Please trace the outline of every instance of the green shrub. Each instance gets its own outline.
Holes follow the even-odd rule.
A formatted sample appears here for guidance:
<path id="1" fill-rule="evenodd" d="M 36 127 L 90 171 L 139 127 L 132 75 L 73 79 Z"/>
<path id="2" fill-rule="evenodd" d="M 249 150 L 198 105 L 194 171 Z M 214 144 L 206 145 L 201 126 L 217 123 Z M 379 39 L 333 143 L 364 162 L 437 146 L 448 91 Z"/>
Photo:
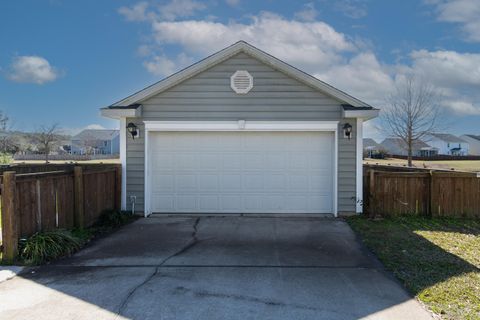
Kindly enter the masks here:
<path id="1" fill-rule="evenodd" d="M 13 158 L 11 154 L 5 153 L 0 153 L 0 164 L 9 164 L 13 162 Z"/>
<path id="2" fill-rule="evenodd" d="M 110 229 L 116 228 L 125 224 L 131 221 L 136 218 L 130 213 L 124 212 L 115 211 L 108 210 L 110 211 L 104 211 L 100 216 L 96 224 L 97 227 L 104 228 L 112 228 Z"/>
<path id="3" fill-rule="evenodd" d="M 27 239 L 20 241 L 20 258 L 27 264 L 38 264 L 56 259 L 63 256 L 69 255 L 80 249 L 83 243 L 81 239 L 75 236 L 71 232 L 64 230 L 54 230 L 56 231 L 40 232 L 35 234 Z"/>

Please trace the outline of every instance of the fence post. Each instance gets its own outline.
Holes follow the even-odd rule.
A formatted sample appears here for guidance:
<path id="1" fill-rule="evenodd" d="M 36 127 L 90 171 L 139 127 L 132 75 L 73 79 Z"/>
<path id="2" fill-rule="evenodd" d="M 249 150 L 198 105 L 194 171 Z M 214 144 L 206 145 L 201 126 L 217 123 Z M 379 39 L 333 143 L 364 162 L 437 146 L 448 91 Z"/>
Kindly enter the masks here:
<path id="1" fill-rule="evenodd" d="M 3 261 L 9 263 L 13 263 L 17 257 L 18 251 L 19 229 L 19 218 L 15 211 L 16 203 L 16 173 L 13 171 L 7 171 L 3 173 L 3 186 L 1 203 L 2 207 L 1 213 L 2 217 L 2 231 L 3 253 Z"/>
<path id="2" fill-rule="evenodd" d="M 374 169 L 370 169 L 369 174 L 369 216 L 371 216 L 371 217 L 375 215 L 375 171 Z"/>
<path id="3" fill-rule="evenodd" d="M 121 166 L 116 166 L 115 171 L 115 210 L 120 212 L 121 208 L 121 203 L 122 183 L 122 170 Z"/>
<path id="4" fill-rule="evenodd" d="M 74 189 L 75 209 L 74 224 L 76 228 L 83 229 L 85 225 L 84 208 L 84 193 L 83 174 L 83 170 L 81 166 L 74 166 Z"/>

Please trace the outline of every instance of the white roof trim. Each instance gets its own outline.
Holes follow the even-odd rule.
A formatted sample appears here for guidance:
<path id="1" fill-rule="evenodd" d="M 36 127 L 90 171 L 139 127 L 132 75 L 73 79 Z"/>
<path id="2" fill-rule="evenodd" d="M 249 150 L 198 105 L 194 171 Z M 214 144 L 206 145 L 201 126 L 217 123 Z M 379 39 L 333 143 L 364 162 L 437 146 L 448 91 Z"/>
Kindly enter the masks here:
<path id="1" fill-rule="evenodd" d="M 370 110 L 343 110 L 342 114 L 343 118 L 360 118 L 366 120 L 372 119 L 373 118 L 378 117 L 379 113 L 379 109 L 372 109 Z"/>
<path id="2" fill-rule="evenodd" d="M 241 52 L 246 53 L 268 65 L 282 72 L 339 100 L 355 107 L 369 107 L 369 105 L 326 83 L 282 61 L 259 49 L 243 41 L 240 41 L 192 65 L 152 85 L 114 104 L 116 106 L 128 106 L 132 104 L 140 103 L 144 100 L 164 91 L 173 86 L 223 61 Z"/>
<path id="3" fill-rule="evenodd" d="M 136 108 L 102 108 L 101 111 L 101 116 L 109 118 L 117 119 L 131 117 L 140 117 L 142 113 L 142 106 L 140 106 Z"/>

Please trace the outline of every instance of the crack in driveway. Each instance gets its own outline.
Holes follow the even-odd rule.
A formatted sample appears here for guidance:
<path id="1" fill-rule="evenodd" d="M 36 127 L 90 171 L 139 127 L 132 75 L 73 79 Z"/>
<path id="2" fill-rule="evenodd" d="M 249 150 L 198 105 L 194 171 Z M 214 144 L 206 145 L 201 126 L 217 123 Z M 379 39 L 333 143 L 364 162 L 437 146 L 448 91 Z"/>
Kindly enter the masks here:
<path id="1" fill-rule="evenodd" d="M 129 292 L 121 304 L 116 315 L 116 319 L 118 319 L 124 311 L 127 305 L 130 300 L 134 295 L 138 289 L 142 287 L 154 278 L 158 273 L 161 267 L 171 259 L 180 255 L 184 253 L 200 242 L 197 237 L 198 227 L 201 217 L 198 217 L 195 221 L 192 227 L 193 229 L 191 236 L 191 240 L 184 246 L 179 250 L 174 253 L 163 260 L 157 265 L 152 273 L 143 281 Z"/>
<path id="2" fill-rule="evenodd" d="M 345 311 L 339 312 L 338 310 L 312 307 L 307 305 L 294 303 L 287 303 L 282 301 L 262 298 L 244 295 L 220 293 L 203 290 L 195 290 L 187 288 L 182 286 L 177 286 L 174 293 L 179 294 L 184 294 L 188 292 L 192 293 L 195 296 L 201 298 L 207 298 L 230 299 L 245 302 L 262 304 L 267 306 L 285 308 L 292 308 L 302 310 L 320 312 L 327 312 L 333 314 L 345 314 Z M 352 317 L 355 315 L 351 312 L 348 312 Z"/>

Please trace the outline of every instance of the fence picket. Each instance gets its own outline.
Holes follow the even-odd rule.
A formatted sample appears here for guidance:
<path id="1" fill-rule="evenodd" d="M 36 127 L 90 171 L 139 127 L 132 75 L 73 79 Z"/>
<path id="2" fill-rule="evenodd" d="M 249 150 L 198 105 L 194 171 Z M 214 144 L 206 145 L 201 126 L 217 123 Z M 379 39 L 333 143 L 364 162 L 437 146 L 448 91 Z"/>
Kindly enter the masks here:
<path id="1" fill-rule="evenodd" d="M 455 172 L 438 172 L 434 171 L 424 172 L 404 171 L 393 167 L 391 172 L 384 168 L 379 169 L 373 166 L 365 166 L 364 175 L 370 178 L 364 186 L 366 195 L 368 195 L 368 205 L 365 209 L 366 213 L 372 216 L 379 214 L 384 216 L 413 215 L 440 217 L 446 216 L 451 217 L 463 217 L 480 218 L 480 180 L 475 173 Z"/>
<path id="2" fill-rule="evenodd" d="M 58 228 L 68 228 L 89 226 L 96 222 L 100 214 L 105 210 L 111 210 L 120 207 L 120 198 L 118 194 L 118 187 L 122 182 L 117 180 L 121 178 L 119 165 L 99 165 L 95 166 L 78 166 L 72 167 L 68 170 L 58 170 L 47 172 L 41 172 L 18 174 L 14 172 L 5 172 L 0 176 L 2 195 L 1 200 L 2 210 L 0 210 L 2 225 L 2 242 L 3 258 L 8 259 L 14 259 L 17 253 L 18 239 L 30 236 L 39 231 L 52 230 Z"/>

